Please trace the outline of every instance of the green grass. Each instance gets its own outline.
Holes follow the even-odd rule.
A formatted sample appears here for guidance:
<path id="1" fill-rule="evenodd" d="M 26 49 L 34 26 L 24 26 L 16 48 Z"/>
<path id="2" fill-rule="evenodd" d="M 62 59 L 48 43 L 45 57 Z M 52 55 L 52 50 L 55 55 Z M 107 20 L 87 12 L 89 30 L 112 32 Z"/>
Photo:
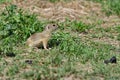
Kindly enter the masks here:
<path id="1" fill-rule="evenodd" d="M 11 0 L 0 0 L 0 4 L 3 3 L 7 3 L 13 1 Z"/>
<path id="2" fill-rule="evenodd" d="M 115 14 L 119 16 L 120 16 L 120 10 L 119 12 L 120 8 L 120 3 L 119 5 L 120 1 L 120 0 L 113 0 L 115 1 L 109 0 L 87 0 L 89 1 L 98 2 L 102 4 L 103 10 L 106 14 L 106 15 L 110 16 L 109 15 Z"/>
<path id="3" fill-rule="evenodd" d="M 13 5 L 6 7 L 5 11 L 2 13 L 0 19 L 1 19 L 0 22 L 0 34 L 1 32 L 0 36 L 1 42 L 2 47 L 0 47 L 0 50 L 6 53 L 6 52 L 10 52 L 14 49 L 13 48 L 12 46 L 19 45 L 19 43 L 23 43 L 26 39 L 29 36 L 35 32 L 40 31 L 44 30 L 43 29 L 43 25 L 44 26 L 42 22 L 38 21 L 36 15 L 32 14 L 24 13 L 23 12 L 20 8 L 19 10 L 16 5 Z"/>
<path id="4" fill-rule="evenodd" d="M 89 1 L 98 2 L 102 3 L 104 0 L 86 0 Z"/>
<path id="5" fill-rule="evenodd" d="M 120 42 L 120 26 L 119 24 L 116 28 L 117 33 L 118 31 L 117 40 L 119 40 Z"/>
<path id="6" fill-rule="evenodd" d="M 6 8 L 3 12 L 0 17 L 0 53 L 1 51 L 0 58 L 0 79 L 12 80 L 16 79 L 37 80 L 64 80 L 65 76 L 66 78 L 72 75 L 76 78 L 83 80 L 91 80 L 96 79 L 94 80 L 99 80 L 102 78 L 106 80 L 119 80 L 120 78 L 120 71 L 119 66 L 120 68 L 119 59 L 120 55 L 115 53 L 118 53 L 119 48 L 110 44 L 107 44 L 99 42 L 95 42 L 91 39 L 85 40 L 80 36 L 75 36 L 70 34 L 72 34 L 77 33 L 78 35 L 85 32 L 90 34 L 85 34 L 86 36 L 93 35 L 89 33 L 89 29 L 90 30 L 96 31 L 96 34 L 101 34 L 99 37 L 99 35 L 95 35 L 96 39 L 97 38 L 101 37 L 101 35 L 104 36 L 105 32 L 109 33 L 116 31 L 116 29 L 110 29 L 112 28 L 107 29 L 99 28 L 93 28 L 95 27 L 84 23 L 80 21 L 72 21 L 66 20 L 66 22 L 61 23 L 57 24 L 59 25 L 59 29 L 54 33 L 53 33 L 52 37 L 49 42 L 49 47 L 53 49 L 47 51 L 43 49 L 40 48 L 39 51 L 33 50 L 31 51 L 33 52 L 28 52 L 27 47 L 26 49 L 25 43 L 26 39 L 32 34 L 36 32 L 41 32 L 46 24 L 50 23 L 48 22 L 43 22 L 38 20 L 36 15 L 34 14 L 29 14 L 20 9 L 15 5 L 13 5 L 6 7 Z M 113 56 L 116 56 L 119 63 L 115 64 L 107 64 L 109 65 L 104 64 L 104 60 L 109 59 Z M 8 55 L 11 51 L 17 55 L 14 57 L 9 57 L 5 55 L 7 53 Z M 25 60 L 32 60 L 32 64 L 25 63 Z M 118 31 L 117 31 L 119 34 L 119 29 Z M 118 27 L 115 28 L 119 28 L 119 25 Z"/>
<path id="7" fill-rule="evenodd" d="M 119 5 L 120 1 L 120 0 L 110 1 L 112 0 L 107 0 L 107 2 L 105 2 L 104 6 L 103 10 L 104 9 L 107 15 L 116 14 L 119 16 L 120 16 L 120 10 L 119 12 L 120 8 L 120 3 Z"/>
<path id="8" fill-rule="evenodd" d="M 57 2 L 62 1 L 68 2 L 72 0 L 48 0 L 48 1 L 53 3 Z"/>

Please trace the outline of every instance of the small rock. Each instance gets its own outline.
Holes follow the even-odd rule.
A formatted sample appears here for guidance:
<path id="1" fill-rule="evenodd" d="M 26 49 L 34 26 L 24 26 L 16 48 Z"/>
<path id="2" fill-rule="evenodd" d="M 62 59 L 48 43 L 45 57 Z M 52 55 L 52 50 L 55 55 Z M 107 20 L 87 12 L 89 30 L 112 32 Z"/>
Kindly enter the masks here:
<path id="1" fill-rule="evenodd" d="M 32 64 L 32 60 L 25 60 L 25 63 Z"/>
<path id="2" fill-rule="evenodd" d="M 104 60 L 105 65 L 106 64 L 111 63 L 117 63 L 117 60 L 115 56 L 113 56 L 113 57 L 109 59 L 111 60 Z"/>
<path id="3" fill-rule="evenodd" d="M 11 52 L 7 53 L 6 52 L 6 56 L 11 57 L 15 57 L 16 56 L 15 53 Z"/>
<path id="4" fill-rule="evenodd" d="M 117 60 L 115 56 L 114 56 L 110 59 L 110 63 L 117 63 Z"/>

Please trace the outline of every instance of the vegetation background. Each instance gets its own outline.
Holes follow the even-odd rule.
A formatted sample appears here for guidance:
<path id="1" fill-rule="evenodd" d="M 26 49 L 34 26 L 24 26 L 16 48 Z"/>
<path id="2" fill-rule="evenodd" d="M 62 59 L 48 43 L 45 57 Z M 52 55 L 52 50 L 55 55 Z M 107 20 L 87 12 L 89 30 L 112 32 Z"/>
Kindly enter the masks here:
<path id="1" fill-rule="evenodd" d="M 120 65 L 119 61 L 120 53 L 120 5 L 120 0 L 30 0 L 32 1 L 26 0 L 0 0 L 0 80 L 120 80 Z M 36 32 L 41 32 L 48 23 L 58 23 L 59 29 L 54 33 L 53 33 L 52 37 L 49 42 L 49 47 L 53 48 L 51 50 L 47 51 L 41 48 L 38 50 L 33 50 L 32 52 L 28 52 L 27 47 L 25 44 L 26 39 L 32 34 Z M 105 64 L 103 60 L 109 60 L 112 56 L 116 56 L 117 60 L 117 64 Z"/>

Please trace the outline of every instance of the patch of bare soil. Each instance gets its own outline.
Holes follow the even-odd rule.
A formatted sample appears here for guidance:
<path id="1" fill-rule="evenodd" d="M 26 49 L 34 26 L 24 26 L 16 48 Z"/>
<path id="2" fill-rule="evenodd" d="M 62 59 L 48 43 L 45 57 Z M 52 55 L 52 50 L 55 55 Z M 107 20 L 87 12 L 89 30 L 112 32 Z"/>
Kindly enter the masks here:
<path id="1" fill-rule="evenodd" d="M 104 27 L 108 26 L 112 26 L 116 24 L 120 24 L 119 22 L 120 20 L 117 16 L 113 16 L 107 17 L 102 11 L 101 4 L 92 2 L 91 1 L 79 0 L 75 0 L 68 2 L 64 2 L 61 0 L 60 2 L 52 3 L 47 0 L 14 0 L 10 3 L 8 3 L 0 4 L 0 9 L 4 9 L 5 6 L 9 4 L 15 4 L 21 8 L 25 9 L 26 10 L 32 12 L 30 13 L 35 13 L 39 15 L 38 18 L 42 20 L 44 19 L 46 20 L 65 21 L 66 18 L 69 18 L 71 20 L 80 20 L 86 23 L 93 23 L 99 20 L 103 20 L 101 21 L 105 22 L 101 25 Z"/>
<path id="2" fill-rule="evenodd" d="M 31 13 L 35 13 L 39 15 L 38 18 L 41 20 L 51 20 L 58 21 L 62 22 L 66 20 L 66 18 L 69 18 L 71 20 L 80 20 L 86 23 L 94 23 L 100 20 L 104 21 L 103 22 L 102 26 L 105 27 L 111 26 L 119 24 L 120 20 L 117 16 L 113 16 L 107 17 L 102 11 L 101 4 L 92 2 L 91 1 L 81 0 L 74 0 L 67 2 L 65 2 L 61 0 L 60 2 L 52 3 L 47 0 L 14 0 L 10 3 L 1 4 L 0 6 L 0 9 L 4 9 L 5 6 L 9 4 L 14 4 L 18 6 L 19 7 L 31 12 Z"/>
<path id="3" fill-rule="evenodd" d="M 61 0 L 60 2 L 52 3 L 47 0 L 13 0 L 10 4 L 15 4 L 19 7 L 22 8 L 27 11 L 30 11 L 30 13 L 34 13 L 38 14 L 38 18 L 41 20 L 48 20 L 64 22 L 66 19 L 67 18 L 71 20 L 78 20 L 82 21 L 86 23 L 91 23 L 89 24 L 100 22 L 98 21 L 102 21 L 104 22 L 100 25 L 105 28 L 111 26 L 118 25 L 120 21 L 119 17 L 117 16 L 112 15 L 109 17 L 106 16 L 104 12 L 102 12 L 101 4 L 92 2 L 91 1 L 81 0 L 73 0 L 69 2 L 65 2 Z M 9 3 L 5 3 L 0 5 L 0 9 L 4 9 L 5 6 L 9 4 Z"/>
<path id="4" fill-rule="evenodd" d="M 27 0 L 13 0 L 12 4 L 15 4 L 24 9 L 28 11 L 28 9 L 31 13 L 35 13 L 39 15 L 39 17 L 38 18 L 42 20 L 44 19 L 47 20 L 53 20 L 62 22 L 65 21 L 66 18 L 69 18 L 71 20 L 80 20 L 86 23 L 94 23 L 100 20 L 101 20 L 105 23 L 102 24 L 103 27 L 112 26 L 116 24 L 119 24 L 120 19 L 116 16 L 114 16 L 106 17 L 106 16 L 102 11 L 101 4 L 92 2 L 91 1 L 79 0 L 73 0 L 69 2 L 64 2 L 61 0 L 60 2 L 52 3 L 51 3 L 47 0 L 31 0 L 33 1 Z"/>
<path id="5" fill-rule="evenodd" d="M 60 21 L 62 22 L 65 21 L 66 18 L 69 18 L 71 20 L 81 20 L 87 23 L 87 22 L 89 23 L 93 22 L 87 18 L 91 18 L 91 15 L 93 19 L 96 16 L 102 16 L 101 13 L 101 5 L 97 3 L 89 2 L 91 1 L 79 0 L 75 0 L 68 2 L 64 2 L 62 1 L 54 3 L 50 3 L 49 1 L 45 0 L 14 0 L 10 3 L 18 5 L 19 7 L 31 12 L 31 13 L 35 13 L 39 15 L 39 19 L 51 20 Z M 2 7 L 4 6 L 3 4 Z"/>

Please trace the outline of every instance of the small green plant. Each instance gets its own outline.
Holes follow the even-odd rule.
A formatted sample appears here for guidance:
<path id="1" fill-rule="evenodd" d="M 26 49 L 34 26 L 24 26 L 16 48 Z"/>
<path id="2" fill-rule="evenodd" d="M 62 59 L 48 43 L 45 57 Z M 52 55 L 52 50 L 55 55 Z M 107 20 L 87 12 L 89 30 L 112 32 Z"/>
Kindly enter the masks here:
<path id="1" fill-rule="evenodd" d="M 82 32 L 86 32 L 93 26 L 89 25 L 88 25 L 80 21 L 74 21 L 70 22 L 70 25 L 69 25 L 73 31 Z"/>
<path id="2" fill-rule="evenodd" d="M 53 3 L 60 1 L 61 0 L 48 0 Z"/>
<path id="3" fill-rule="evenodd" d="M 34 76 L 34 72 L 32 71 L 26 71 L 28 72 L 24 72 L 22 75 L 23 78 L 28 79 L 29 79 L 29 78 Z"/>
<path id="4" fill-rule="evenodd" d="M 99 2 L 103 2 L 105 0 L 86 0 L 89 1 Z"/>
<path id="5" fill-rule="evenodd" d="M 9 66 L 9 68 L 6 74 L 6 75 L 11 76 L 12 76 L 18 73 L 19 71 L 19 69 L 17 65 L 12 65 L 14 66 Z"/>
<path id="6" fill-rule="evenodd" d="M 120 32 L 120 25 L 116 26 L 116 29 L 115 29 L 119 34 Z"/>
<path id="7" fill-rule="evenodd" d="M 118 40 L 120 41 L 120 34 L 118 34 L 117 39 Z"/>
<path id="8" fill-rule="evenodd" d="M 120 25 L 116 26 L 116 29 L 114 29 L 118 32 L 117 39 L 118 40 L 120 40 Z"/>
<path id="9" fill-rule="evenodd" d="M 70 1 L 72 0 L 48 0 L 53 3 L 61 1 L 66 1 L 64 2 Z"/>

